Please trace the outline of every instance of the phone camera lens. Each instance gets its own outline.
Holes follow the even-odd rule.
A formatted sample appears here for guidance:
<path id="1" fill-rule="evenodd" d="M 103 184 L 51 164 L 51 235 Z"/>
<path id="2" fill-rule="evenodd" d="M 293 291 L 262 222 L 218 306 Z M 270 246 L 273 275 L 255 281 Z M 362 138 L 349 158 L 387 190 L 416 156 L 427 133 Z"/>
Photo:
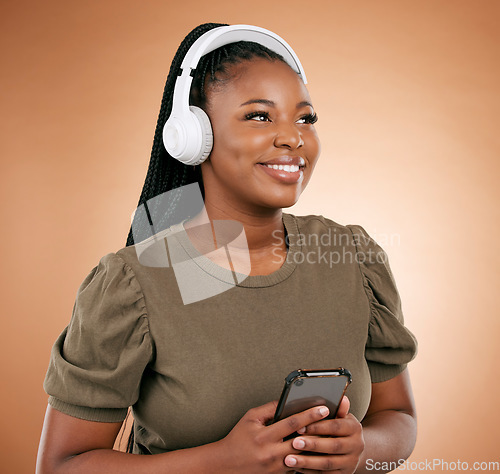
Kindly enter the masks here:
<path id="1" fill-rule="evenodd" d="M 294 385 L 299 386 L 303 385 L 303 383 L 304 383 L 302 379 L 298 379 L 298 380 L 294 382 Z"/>

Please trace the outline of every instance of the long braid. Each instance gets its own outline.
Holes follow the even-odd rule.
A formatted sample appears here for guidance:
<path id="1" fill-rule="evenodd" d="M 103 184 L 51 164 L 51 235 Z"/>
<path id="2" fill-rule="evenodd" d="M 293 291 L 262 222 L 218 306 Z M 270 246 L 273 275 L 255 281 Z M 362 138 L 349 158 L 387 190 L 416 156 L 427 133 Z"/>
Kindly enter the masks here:
<path id="1" fill-rule="evenodd" d="M 200 36 L 214 28 L 221 26 L 226 26 L 226 24 L 206 23 L 195 28 L 184 38 L 175 55 L 171 65 L 164 89 L 154 137 L 150 161 L 144 185 L 138 203 L 138 207 L 150 199 L 156 196 L 174 188 L 174 181 L 177 186 L 186 184 L 190 182 L 200 182 L 201 177 L 199 171 L 185 165 L 170 157 L 163 146 L 162 134 L 164 125 L 172 110 L 173 94 L 176 79 L 180 71 L 181 63 L 190 47 Z M 134 224 L 140 228 L 150 223 L 140 222 L 144 214 L 137 214 L 134 218 Z M 126 246 L 135 244 L 131 227 L 127 239 Z M 180 182 L 180 176 L 184 176 L 185 182 Z"/>

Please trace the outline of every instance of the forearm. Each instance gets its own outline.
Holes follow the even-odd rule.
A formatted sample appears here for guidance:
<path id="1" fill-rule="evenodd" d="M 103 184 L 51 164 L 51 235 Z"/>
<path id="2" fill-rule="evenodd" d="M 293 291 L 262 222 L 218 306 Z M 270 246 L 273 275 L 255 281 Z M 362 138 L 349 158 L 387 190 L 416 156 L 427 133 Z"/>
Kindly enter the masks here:
<path id="1" fill-rule="evenodd" d="M 380 473 L 390 472 L 395 469 L 402 460 L 407 459 L 413 450 L 416 440 L 417 427 L 416 418 L 411 414 L 404 411 L 388 410 L 384 410 L 367 417 L 362 421 L 365 447 L 358 466 L 357 473 L 373 472 Z"/>
<path id="2" fill-rule="evenodd" d="M 225 472 L 224 459 L 218 442 L 197 447 L 184 449 L 153 455 L 139 455 L 121 452 L 109 449 L 97 449 L 78 454 L 58 463 L 37 467 L 37 474 L 56 474 L 60 473 L 69 474 L 84 474 L 105 472 L 111 474 L 117 473 L 132 474 L 169 473 L 204 473 Z"/>

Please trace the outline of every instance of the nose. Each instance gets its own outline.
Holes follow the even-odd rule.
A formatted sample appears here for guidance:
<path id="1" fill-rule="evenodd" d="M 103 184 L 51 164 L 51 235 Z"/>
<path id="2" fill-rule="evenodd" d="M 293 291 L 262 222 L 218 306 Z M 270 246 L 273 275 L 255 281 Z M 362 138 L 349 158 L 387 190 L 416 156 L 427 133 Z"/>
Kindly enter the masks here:
<path id="1" fill-rule="evenodd" d="M 295 149 L 305 145 L 300 131 L 295 124 L 283 124 L 279 126 L 275 136 L 274 145 L 277 147 L 285 147 L 291 149 Z"/>

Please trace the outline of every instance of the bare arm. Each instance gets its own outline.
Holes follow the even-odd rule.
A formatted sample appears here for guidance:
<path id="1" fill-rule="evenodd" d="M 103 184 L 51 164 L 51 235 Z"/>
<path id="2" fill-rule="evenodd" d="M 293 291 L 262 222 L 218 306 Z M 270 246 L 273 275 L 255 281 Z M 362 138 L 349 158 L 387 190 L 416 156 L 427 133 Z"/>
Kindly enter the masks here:
<path id="1" fill-rule="evenodd" d="M 215 454 L 217 450 L 214 444 L 207 445 L 189 449 L 151 456 L 142 456 L 116 451 L 112 449 L 122 423 L 104 423 L 88 421 L 69 416 L 54 409 L 49 405 L 46 414 L 39 449 L 37 461 L 37 474 L 54 473 L 125 473 L 143 473 L 160 472 L 169 468 L 174 472 L 207 472 L 207 466 L 213 465 Z"/>
<path id="2" fill-rule="evenodd" d="M 324 418 L 329 412 L 321 412 L 319 407 L 312 408 L 274 424 L 268 426 L 267 422 L 272 419 L 278 402 L 274 401 L 248 411 L 225 438 L 219 441 L 201 446 L 148 456 L 119 452 L 112 449 L 116 437 L 121 427 L 121 423 L 103 423 L 87 421 L 69 416 L 58 411 L 49 406 L 47 410 L 39 448 L 36 474 L 112 473 L 149 474 L 153 472 L 196 473 L 281 473 L 290 472 L 283 460 L 287 454 L 299 452 L 291 446 L 292 441 L 282 442 L 284 438 L 301 428 Z"/>
<path id="3" fill-rule="evenodd" d="M 416 413 L 408 371 L 404 370 L 399 376 L 385 382 L 372 384 L 372 396 L 368 411 L 362 423 L 365 446 L 357 472 L 373 472 L 376 465 L 378 473 L 393 471 L 397 464 L 386 470 L 382 469 L 383 465 L 374 463 L 391 462 L 396 463 L 401 460 L 407 459 L 413 450 L 416 440 L 417 428 Z"/>

